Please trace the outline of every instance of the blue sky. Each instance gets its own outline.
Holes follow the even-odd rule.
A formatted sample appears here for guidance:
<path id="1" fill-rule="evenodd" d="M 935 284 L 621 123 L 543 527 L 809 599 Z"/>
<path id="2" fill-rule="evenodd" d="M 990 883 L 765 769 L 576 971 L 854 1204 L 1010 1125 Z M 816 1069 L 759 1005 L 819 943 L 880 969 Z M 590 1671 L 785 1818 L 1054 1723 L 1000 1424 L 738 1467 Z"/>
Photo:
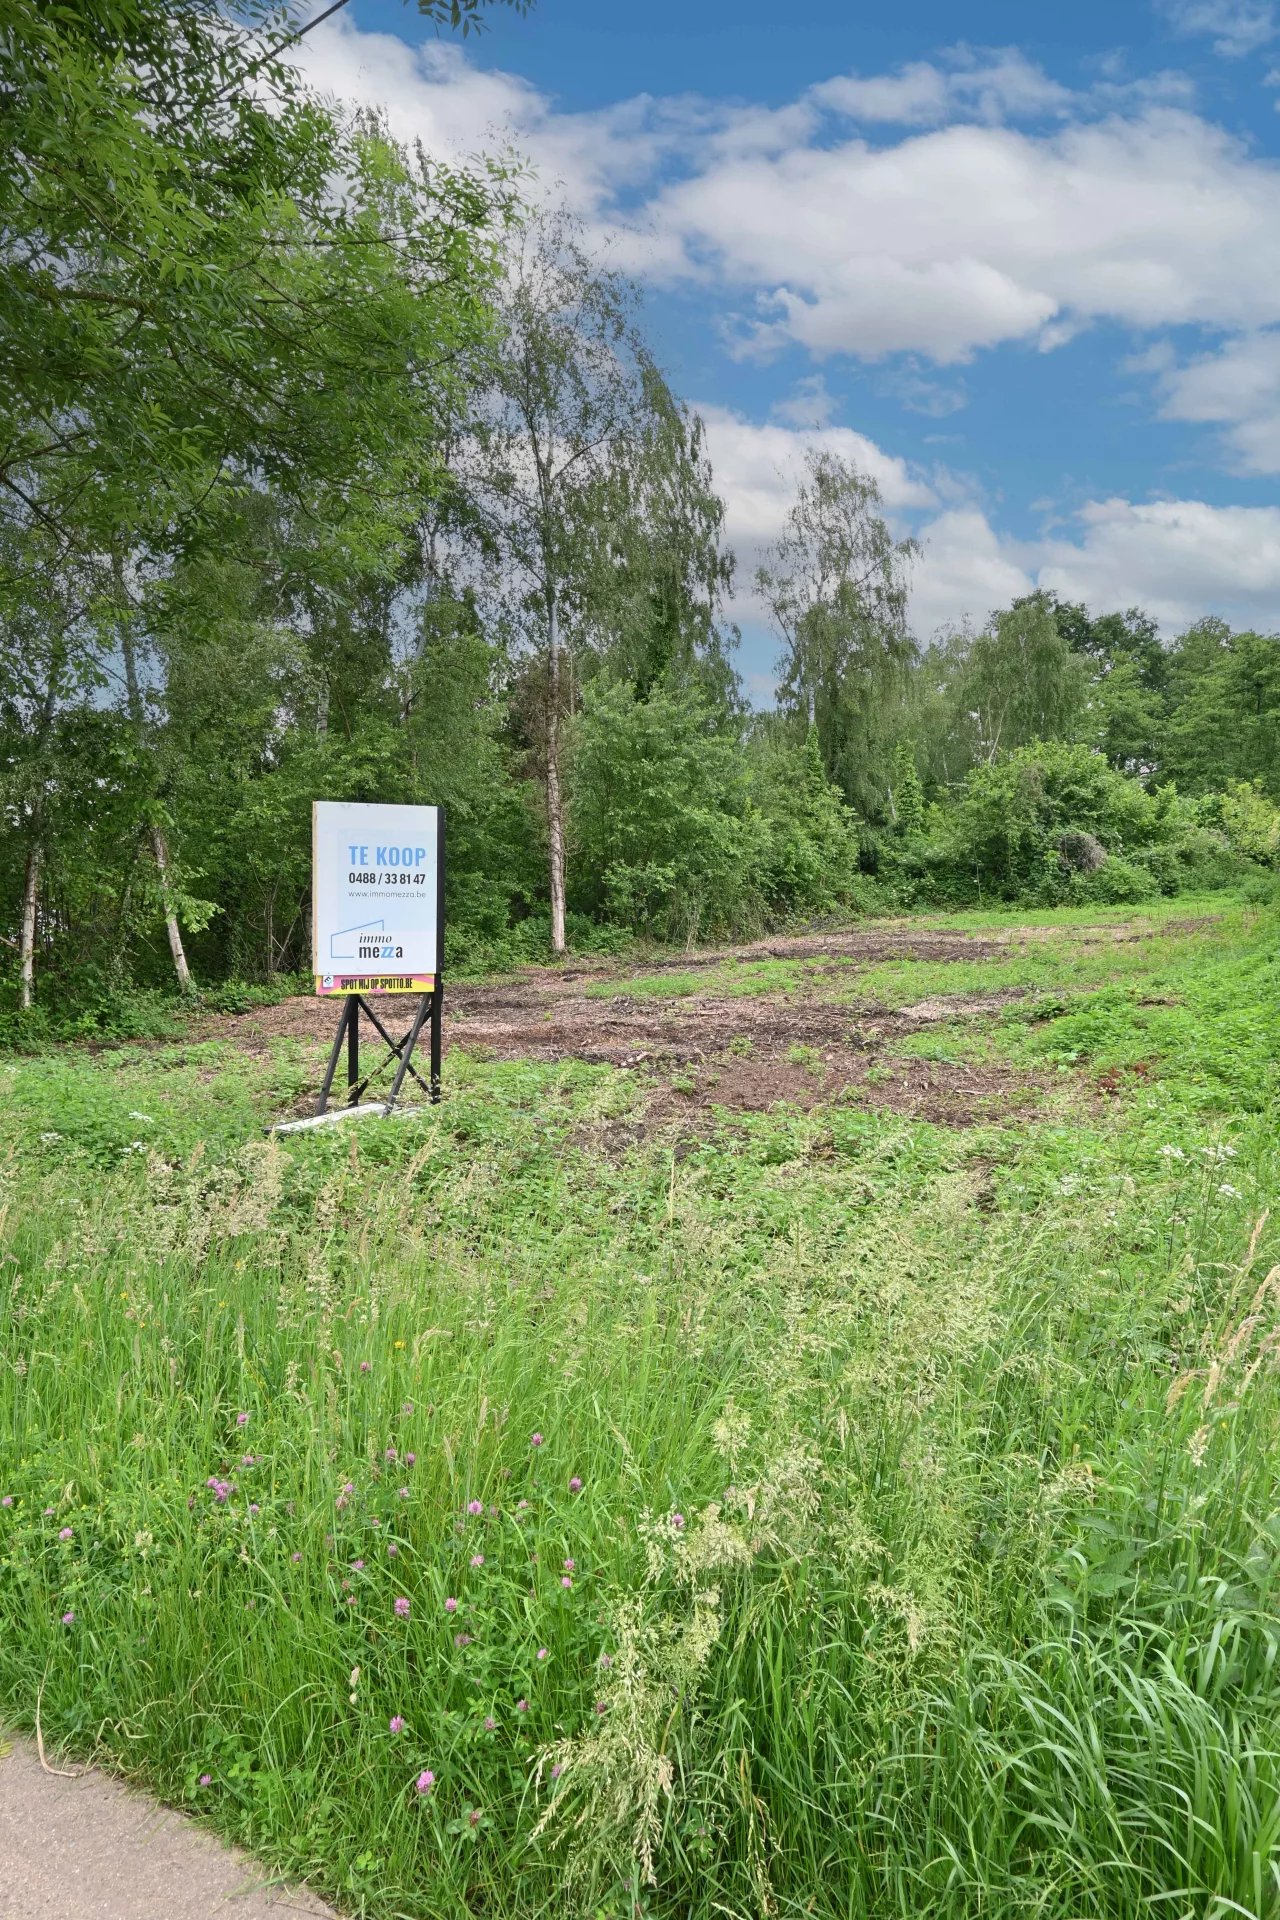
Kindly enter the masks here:
<path id="1" fill-rule="evenodd" d="M 740 567 L 744 673 L 758 698 L 767 693 L 772 647 L 749 589 L 751 567 L 779 524 L 804 446 L 818 439 L 876 474 L 893 523 L 923 540 L 911 611 L 922 639 L 947 620 L 974 619 L 1039 581 L 1096 606 L 1146 604 L 1171 632 L 1206 610 L 1274 631 L 1280 624 L 1280 0 L 1082 0 L 1071 9 L 977 0 L 965 8 L 913 0 L 874 10 L 814 0 L 789 12 L 770 0 L 647 0 L 643 8 L 595 0 L 541 0 L 525 18 L 494 8 L 487 32 L 462 42 L 435 36 L 403 0 L 357 0 L 304 42 L 311 77 L 330 91 L 385 106 L 395 132 L 459 153 L 506 143 L 529 157 L 544 191 L 567 200 L 644 289 L 648 329 L 678 391 L 704 414 Z"/>

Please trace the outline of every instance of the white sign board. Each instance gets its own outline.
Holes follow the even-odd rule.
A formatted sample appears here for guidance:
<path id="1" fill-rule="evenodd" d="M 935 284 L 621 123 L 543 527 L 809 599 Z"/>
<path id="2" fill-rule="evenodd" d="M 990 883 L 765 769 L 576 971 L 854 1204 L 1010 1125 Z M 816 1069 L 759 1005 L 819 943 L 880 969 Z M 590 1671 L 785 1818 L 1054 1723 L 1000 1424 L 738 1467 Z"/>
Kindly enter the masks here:
<path id="1" fill-rule="evenodd" d="M 434 807 L 313 802 L 313 963 L 317 995 L 344 995 L 364 992 L 425 993 L 434 989 L 443 964 L 443 826 L 441 809 Z"/>

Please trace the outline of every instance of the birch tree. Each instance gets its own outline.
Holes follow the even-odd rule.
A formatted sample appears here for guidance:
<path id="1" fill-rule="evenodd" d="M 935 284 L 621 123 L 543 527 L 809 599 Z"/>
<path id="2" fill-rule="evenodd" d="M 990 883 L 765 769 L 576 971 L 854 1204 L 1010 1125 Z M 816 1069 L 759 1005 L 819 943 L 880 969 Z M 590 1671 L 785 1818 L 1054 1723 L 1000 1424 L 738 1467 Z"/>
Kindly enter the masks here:
<path id="1" fill-rule="evenodd" d="M 567 833 L 564 791 L 565 724 L 572 707 L 574 651 L 590 640 L 592 596 L 600 550 L 598 531 L 611 471 L 640 445 L 653 398 L 646 386 L 652 365 L 635 328 L 635 295 L 628 282 L 589 256 L 580 229 L 563 213 L 534 215 L 513 243 L 505 287 L 499 298 L 502 324 L 491 404 L 476 437 L 472 483 L 482 501 L 499 556 L 497 593 L 517 650 L 530 658 L 534 671 L 536 754 L 545 801 L 553 951 L 565 952 Z"/>
<path id="2" fill-rule="evenodd" d="M 826 772 L 852 800 L 873 811 L 879 794 L 871 767 L 887 757 L 879 734 L 886 699 L 903 680 L 917 653 L 906 623 L 909 565 L 919 549 L 913 540 L 895 541 L 883 516 L 881 495 L 875 480 L 835 454 L 815 449 L 806 454 L 805 471 L 782 533 L 757 571 L 756 584 L 784 644 L 779 701 L 817 734 Z"/>

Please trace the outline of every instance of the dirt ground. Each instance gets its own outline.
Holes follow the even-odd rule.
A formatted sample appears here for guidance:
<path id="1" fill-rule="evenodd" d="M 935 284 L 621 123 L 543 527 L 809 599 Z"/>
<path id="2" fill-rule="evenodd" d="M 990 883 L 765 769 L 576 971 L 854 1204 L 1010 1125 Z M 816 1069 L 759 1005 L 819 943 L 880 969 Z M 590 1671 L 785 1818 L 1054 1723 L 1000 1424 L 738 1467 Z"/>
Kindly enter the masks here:
<path id="1" fill-rule="evenodd" d="M 630 966 L 570 962 L 562 968 L 530 968 L 512 980 L 446 988 L 444 1045 L 486 1059 L 580 1060 L 640 1071 L 649 1083 L 648 1123 L 712 1107 L 751 1111 L 783 1101 L 805 1107 L 838 1099 L 954 1125 L 1019 1117 L 1041 1100 L 1046 1082 L 1004 1063 L 926 1060 L 895 1052 L 893 1042 L 930 1026 L 987 1021 L 1027 990 L 938 995 L 895 1010 L 859 993 L 859 976 L 874 965 L 908 959 L 941 963 L 997 960 L 1035 946 L 1050 930 L 1028 926 L 978 934 L 882 924 L 843 931 L 770 939 L 738 947 L 702 951 Z M 258 1051 L 285 1037 L 302 1042 L 315 1058 L 317 1079 L 338 1018 L 334 1003 L 301 997 L 239 1015 L 210 1015 L 200 1023 L 198 1034 Z M 794 990 L 725 993 L 725 964 L 768 960 L 802 964 L 803 983 Z M 1085 949 L 1150 938 L 1152 927 L 1137 922 L 1074 930 Z M 404 1006 L 379 995 L 374 1002 L 385 1025 L 398 1035 L 408 1024 Z M 638 975 L 652 984 L 672 974 L 674 993 L 625 991 Z M 707 973 L 706 990 L 689 992 L 690 976 Z"/>

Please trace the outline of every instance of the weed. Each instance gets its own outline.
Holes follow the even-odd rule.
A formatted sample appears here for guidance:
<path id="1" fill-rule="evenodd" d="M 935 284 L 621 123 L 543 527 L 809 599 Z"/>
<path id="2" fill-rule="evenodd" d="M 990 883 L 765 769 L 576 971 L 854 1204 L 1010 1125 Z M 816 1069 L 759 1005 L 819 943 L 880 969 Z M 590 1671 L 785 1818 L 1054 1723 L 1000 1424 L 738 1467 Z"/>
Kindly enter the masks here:
<path id="1" fill-rule="evenodd" d="M 0 1105 L 0 1707 L 28 1725 L 40 1686 L 45 1741 L 109 1755 L 164 1794 L 366 1916 L 789 1915 L 1007 1920 L 1229 1912 L 1275 1920 L 1280 1701 L 1274 1470 L 1277 1397 L 1277 993 L 1275 921 L 1230 910 L 1219 923 L 1103 950 L 1057 915 L 1035 950 L 1039 991 L 982 1030 L 982 1046 L 1047 1070 L 1071 1060 L 1108 1085 L 1023 1129 L 941 1130 L 856 1104 L 702 1118 L 703 1136 L 648 1134 L 622 1158 L 590 1151 L 591 1121 L 631 1114 L 642 1094 L 630 1076 L 587 1065 L 451 1060 L 444 1105 L 361 1133 L 264 1141 L 259 1127 L 309 1069 L 289 1050 L 245 1060 L 197 1044 L 7 1061 Z M 910 1001 L 926 990 L 904 962 L 893 987 Z"/>

